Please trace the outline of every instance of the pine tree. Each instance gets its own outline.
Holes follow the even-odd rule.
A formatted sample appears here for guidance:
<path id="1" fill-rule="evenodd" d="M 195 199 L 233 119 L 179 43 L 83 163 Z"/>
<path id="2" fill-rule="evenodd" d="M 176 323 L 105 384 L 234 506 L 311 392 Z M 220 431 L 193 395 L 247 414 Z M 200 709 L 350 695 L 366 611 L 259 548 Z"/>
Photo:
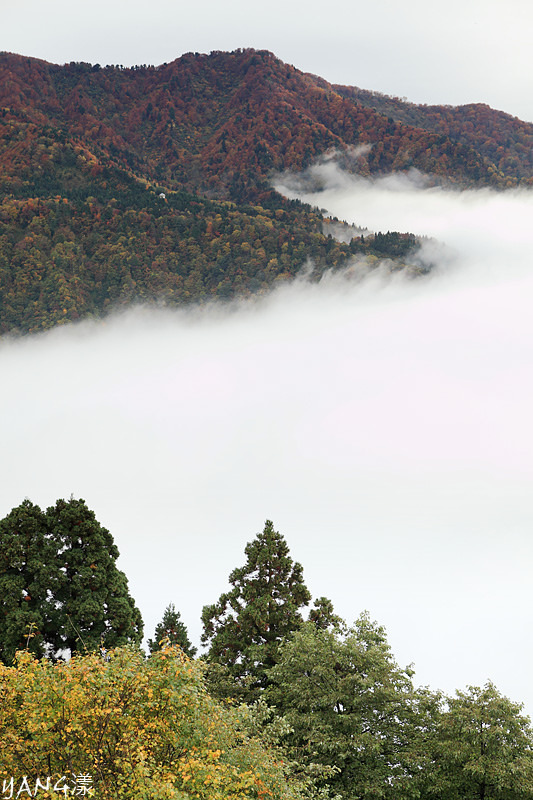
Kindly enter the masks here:
<path id="1" fill-rule="evenodd" d="M 93 650 L 102 645 L 108 648 L 131 642 L 140 643 L 142 636 L 142 618 L 129 593 L 126 576 L 115 566 L 119 554 L 110 532 L 99 524 L 82 499 L 60 500 L 45 512 L 27 499 L 0 522 L 0 659 L 10 664 L 16 651 L 26 646 L 37 655 L 57 656 L 60 652 Z"/>
<path id="2" fill-rule="evenodd" d="M 302 624 L 301 608 L 309 603 L 311 596 L 303 580 L 303 567 L 290 558 L 288 546 L 283 536 L 274 530 L 272 521 L 267 520 L 262 533 L 245 546 L 247 561 L 243 567 L 233 570 L 229 577 L 232 589 L 221 596 L 216 604 L 203 607 L 202 618 L 204 629 L 201 642 L 209 644 L 208 663 L 222 665 L 236 684 L 242 698 L 248 701 L 256 699 L 267 684 L 267 672 L 277 661 L 280 643 Z"/>
<path id="3" fill-rule="evenodd" d="M 314 606 L 309 612 L 308 617 L 308 621 L 314 623 L 315 627 L 320 630 L 324 630 L 335 629 L 339 630 L 346 626 L 341 617 L 335 613 L 332 601 L 325 597 L 321 597 L 314 600 Z"/>
<path id="4" fill-rule="evenodd" d="M 165 610 L 162 621 L 157 625 L 155 630 L 154 639 L 147 640 L 151 655 L 162 648 L 162 644 L 166 639 L 172 645 L 179 645 L 186 655 L 192 659 L 198 650 L 191 643 L 188 638 L 188 634 L 186 626 L 181 620 L 180 612 L 175 610 L 175 606 L 172 602 Z"/>

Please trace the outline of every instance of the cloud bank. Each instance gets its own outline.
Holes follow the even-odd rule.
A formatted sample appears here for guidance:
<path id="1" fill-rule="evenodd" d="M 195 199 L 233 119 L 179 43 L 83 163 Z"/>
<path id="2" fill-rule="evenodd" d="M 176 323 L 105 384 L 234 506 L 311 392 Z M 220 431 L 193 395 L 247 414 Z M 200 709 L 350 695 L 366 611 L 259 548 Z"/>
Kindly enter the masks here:
<path id="1" fill-rule="evenodd" d="M 533 344 L 532 194 L 528 193 L 454 192 L 421 187 L 418 181 L 393 178 L 370 183 L 348 177 L 326 162 L 322 193 L 305 198 L 340 218 L 376 230 L 407 230 L 437 238 L 446 247 L 433 274 L 417 281 L 375 272 L 362 282 L 327 274 L 319 285 L 298 281 L 257 302 L 226 309 L 214 306 L 202 312 L 136 309 L 100 322 L 66 326 L 43 335 L 0 344 L 0 432 L 3 456 L 0 468 L 0 515 L 27 497 L 45 507 L 61 496 L 82 496 L 113 535 L 150 637 L 168 602 L 175 602 L 196 644 L 199 640 L 201 606 L 219 598 L 231 569 L 243 563 L 243 549 L 269 517 L 286 538 L 313 594 L 330 596 L 338 613 L 351 621 L 364 609 L 385 626 L 399 663 L 414 662 L 418 681 L 448 691 L 492 679 L 502 691 L 533 709 L 530 669 L 533 646 L 530 636 L 532 525 L 533 427 L 531 423 Z"/>

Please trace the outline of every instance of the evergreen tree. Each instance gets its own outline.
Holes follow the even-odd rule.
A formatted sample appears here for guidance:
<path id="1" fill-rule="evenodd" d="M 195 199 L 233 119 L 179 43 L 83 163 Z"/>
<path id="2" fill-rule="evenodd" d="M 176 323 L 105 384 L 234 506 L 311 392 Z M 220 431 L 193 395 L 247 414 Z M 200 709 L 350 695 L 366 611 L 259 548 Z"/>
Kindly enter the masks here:
<path id="1" fill-rule="evenodd" d="M 198 650 L 191 643 L 188 638 L 188 634 L 186 626 L 181 620 L 180 612 L 175 610 L 175 606 L 172 602 L 166 608 L 161 622 L 157 625 L 155 630 L 154 639 L 147 640 L 151 655 L 162 648 L 162 644 L 166 639 L 172 645 L 179 645 L 186 655 L 193 658 Z"/>
<path id="2" fill-rule="evenodd" d="M 66 648 L 73 652 L 85 649 L 91 650 L 103 643 L 107 649 L 131 642 L 141 643 L 143 629 L 141 615 L 128 591 L 127 577 L 115 566 L 119 553 L 110 533 L 97 522 L 94 512 L 89 509 L 83 499 L 70 501 L 60 500 L 46 512 L 48 526 L 56 548 L 58 564 L 63 576 L 56 598 L 62 611 L 62 625 L 57 629 L 55 644 L 57 648 Z"/>
<path id="3" fill-rule="evenodd" d="M 0 611 L 2 622 L 0 629 L 0 656 L 5 663 L 11 663 L 16 650 L 26 646 L 38 655 L 56 656 L 59 652 L 93 650 L 102 645 L 108 648 L 131 642 L 140 643 L 142 636 L 142 618 L 129 594 L 126 576 L 115 566 L 119 554 L 110 532 L 99 524 L 82 499 L 59 500 L 45 512 L 27 500 L 0 522 Z"/>
<path id="4" fill-rule="evenodd" d="M 228 579 L 232 588 L 221 596 L 216 604 L 203 607 L 202 618 L 204 629 L 201 642 L 209 644 L 208 662 L 215 665 L 215 674 L 219 677 L 216 665 L 222 665 L 234 682 L 234 693 L 249 701 L 256 699 L 267 684 L 267 671 L 277 662 L 280 643 L 302 624 L 300 609 L 309 603 L 311 596 L 303 580 L 303 567 L 290 558 L 288 546 L 283 536 L 274 530 L 273 523 L 267 519 L 263 531 L 244 548 L 247 559 L 245 566 L 233 570 Z M 226 693 L 228 684 L 225 688 L 218 693 Z"/>
<path id="5" fill-rule="evenodd" d="M 308 615 L 308 622 L 312 622 L 318 630 L 340 629 L 345 627 L 345 624 L 341 617 L 335 614 L 332 601 L 325 597 L 315 599 L 313 606 Z"/>
<path id="6" fill-rule="evenodd" d="M 16 651 L 27 647 L 39 657 L 46 655 L 48 635 L 53 628 L 56 611 L 50 599 L 57 589 L 60 578 L 53 564 L 55 553 L 46 529 L 45 516 L 40 508 L 26 499 L 20 506 L 12 510 L 8 516 L 0 521 L 0 659 L 5 663 L 11 663 Z"/>

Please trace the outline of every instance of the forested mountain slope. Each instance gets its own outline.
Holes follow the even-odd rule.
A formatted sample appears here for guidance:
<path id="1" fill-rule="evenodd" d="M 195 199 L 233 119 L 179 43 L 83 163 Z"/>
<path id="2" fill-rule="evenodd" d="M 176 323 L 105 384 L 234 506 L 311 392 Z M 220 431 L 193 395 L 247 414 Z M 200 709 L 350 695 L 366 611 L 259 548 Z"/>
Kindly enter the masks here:
<path id="1" fill-rule="evenodd" d="M 378 93 L 359 89 L 355 87 L 334 86 L 335 90 L 359 104 L 393 118 L 395 122 L 401 122 L 431 132 L 438 132 L 448 138 L 473 148 L 496 167 L 500 178 L 510 187 L 519 183 L 532 185 L 533 167 L 533 125 L 503 112 L 495 110 L 484 104 L 470 104 L 458 107 L 418 105 Z"/>
<path id="2" fill-rule="evenodd" d="M 0 54 L 0 332 L 38 330 L 139 299 L 178 303 L 249 294 L 268 289 L 275 280 L 292 278 L 309 257 L 317 264 L 316 272 L 343 265 L 355 253 L 404 259 L 415 243 L 415 237 L 396 234 L 342 244 L 324 234 L 321 214 L 299 204 L 286 201 L 269 187 L 272 175 L 281 170 L 300 170 L 331 149 L 346 153 L 349 168 L 365 176 L 414 168 L 459 185 L 505 186 L 532 182 L 533 169 L 522 149 L 533 127 L 522 123 L 507 126 L 505 146 L 501 135 L 494 137 L 503 154 L 489 144 L 493 112 L 478 115 L 474 135 L 460 134 L 450 121 L 448 134 L 423 110 L 402 120 L 400 110 L 372 108 L 353 91 L 303 73 L 265 51 L 241 50 L 232 53 L 188 54 L 167 65 L 126 68 L 75 63 L 62 66 L 7 53 Z M 350 159 L 350 148 L 359 145 L 359 157 Z"/>

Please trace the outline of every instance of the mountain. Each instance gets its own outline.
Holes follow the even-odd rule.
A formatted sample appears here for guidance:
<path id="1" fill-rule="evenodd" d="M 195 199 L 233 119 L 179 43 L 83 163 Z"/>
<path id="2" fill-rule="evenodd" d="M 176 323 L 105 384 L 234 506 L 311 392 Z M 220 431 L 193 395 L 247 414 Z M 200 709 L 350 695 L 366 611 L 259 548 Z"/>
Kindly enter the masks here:
<path id="1" fill-rule="evenodd" d="M 394 258 L 404 265 L 417 239 L 411 234 L 389 233 L 374 237 L 355 237 L 346 245 L 329 236 L 320 212 L 296 202 L 289 202 L 270 188 L 271 175 L 284 170 L 302 170 L 328 151 L 337 151 L 344 166 L 366 176 L 414 168 L 456 185 L 505 187 L 532 184 L 531 141 L 533 126 L 482 106 L 454 109 L 414 106 L 355 88 L 335 86 L 284 63 L 267 51 L 239 50 L 232 53 L 188 54 L 167 65 L 126 68 L 75 63 L 62 66 L 7 53 L 0 56 L 0 332 L 38 330 L 138 300 L 177 303 L 253 294 L 294 276 L 310 257 L 315 264 L 315 275 L 346 264 L 352 254 Z"/>
<path id="2" fill-rule="evenodd" d="M 418 105 L 378 93 L 359 89 L 355 87 L 335 86 L 335 90 L 342 96 L 391 118 L 397 123 L 407 124 L 432 133 L 439 133 L 445 137 L 476 150 L 498 175 L 497 185 L 511 187 L 518 184 L 533 185 L 533 125 L 503 112 L 494 110 L 485 104 L 470 104 L 458 107 Z"/>

